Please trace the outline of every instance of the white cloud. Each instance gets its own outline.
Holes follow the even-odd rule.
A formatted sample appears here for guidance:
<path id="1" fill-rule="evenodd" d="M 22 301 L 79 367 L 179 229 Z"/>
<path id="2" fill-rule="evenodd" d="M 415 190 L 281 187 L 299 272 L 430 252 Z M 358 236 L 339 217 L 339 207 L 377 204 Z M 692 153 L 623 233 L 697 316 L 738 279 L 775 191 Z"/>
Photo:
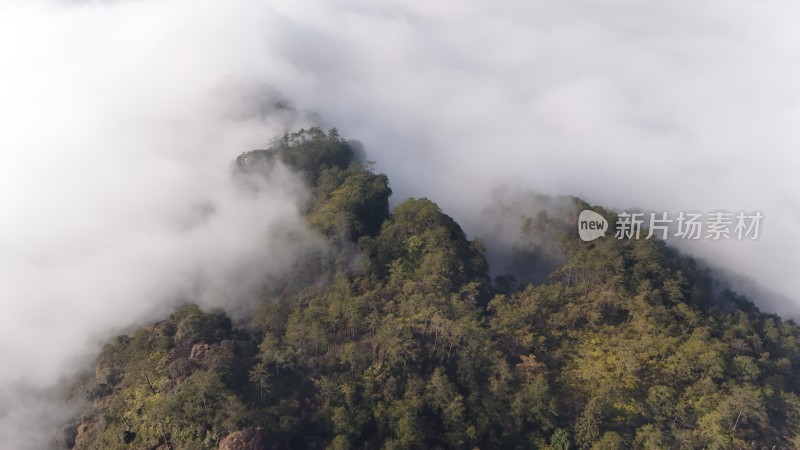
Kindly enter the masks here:
<path id="1" fill-rule="evenodd" d="M 618 208 L 640 207 L 655 210 L 761 210 L 765 216 L 761 238 L 755 242 L 702 243 L 684 248 L 732 271 L 752 277 L 767 288 L 790 298 L 800 289 L 794 271 L 800 264 L 800 239 L 797 232 L 800 157 L 796 156 L 800 143 L 800 52 L 800 35 L 791 19 L 800 7 L 791 1 L 749 2 L 649 3 L 622 0 L 602 5 L 591 2 L 467 2 L 466 6 L 417 2 L 374 5 L 369 2 L 281 2 L 282 14 L 310 35 L 322 37 L 325 49 L 336 57 L 337 65 L 315 72 L 314 81 L 301 89 L 286 91 L 304 105 L 309 105 L 364 141 L 380 169 L 388 172 L 399 195 L 430 195 L 475 230 L 480 204 L 497 184 L 519 185 L 547 193 L 579 195 L 592 202 Z M 798 302 L 782 301 L 766 308 L 796 316 Z M 303 54 L 284 54 L 297 64 L 306 64 Z"/>
<path id="2" fill-rule="evenodd" d="M 230 182 L 229 163 L 242 151 L 263 146 L 295 118 L 272 109 L 277 94 L 265 82 L 272 74 L 291 69 L 264 59 L 269 41 L 256 25 L 269 24 L 269 9 L 252 2 L 181 1 L 62 4 L 39 2 L 0 6 L 0 186 L 0 368 L 0 448 L 44 448 L 52 430 L 52 418 L 63 417 L 52 397 L 41 390 L 74 372 L 109 334 L 159 316 L 180 301 L 191 300 L 206 305 L 233 307 L 263 274 L 278 272 L 291 262 L 291 246 L 277 237 L 276 229 L 299 226 L 298 204 L 304 194 L 298 178 L 278 169 L 260 196 L 244 195 Z M 22 424 L 28 424 L 33 431 L 22 432 Z"/>
<path id="3" fill-rule="evenodd" d="M 264 2 L 255 0 L 0 1 L 0 307 L 0 385 L 25 376 L 32 385 L 47 385 L 110 331 L 157 314 L 162 304 L 199 274 L 234 272 L 246 261 L 269 261 L 268 251 L 253 256 L 250 236 L 264 234 L 271 225 L 296 220 L 297 185 L 278 181 L 258 204 L 233 194 L 227 183 L 227 163 L 241 151 L 262 145 L 290 119 L 265 117 L 273 86 L 303 109 L 317 111 L 346 135 L 363 141 L 379 169 L 389 173 L 397 196 L 430 196 L 474 231 L 492 189 L 501 183 L 556 194 L 576 194 L 590 201 L 618 208 L 762 210 L 766 219 L 758 242 L 700 244 L 689 249 L 788 297 L 800 289 L 794 271 L 800 264 L 798 149 L 800 145 L 800 34 L 793 20 L 800 5 L 786 0 L 646 3 L 624 0 L 607 3 L 548 1 L 389 2 L 301 0 Z M 208 303 L 218 302 L 226 280 L 212 281 Z M 208 204 L 217 208 L 211 219 L 197 222 Z M 9 428 L 0 426 L 0 441 L 10 443 Z M 778 304 L 778 311 L 796 312 L 796 305 Z M 7 424 L 27 415 L 6 416 L 0 420 Z M 262 248 L 275 249 L 266 236 Z"/>

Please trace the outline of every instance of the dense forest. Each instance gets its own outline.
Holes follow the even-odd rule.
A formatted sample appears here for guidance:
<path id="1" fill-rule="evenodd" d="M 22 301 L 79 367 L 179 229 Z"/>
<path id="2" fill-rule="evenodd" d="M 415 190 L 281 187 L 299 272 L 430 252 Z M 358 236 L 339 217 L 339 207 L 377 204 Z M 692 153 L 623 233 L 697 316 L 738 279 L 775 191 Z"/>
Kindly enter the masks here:
<path id="1" fill-rule="evenodd" d="M 800 331 L 795 323 L 759 311 L 749 300 L 717 286 L 708 270 L 657 240 L 579 239 L 574 225 L 579 210 L 591 208 L 610 218 L 614 213 L 573 198 L 560 199 L 562 208 L 522 211 L 514 258 L 531 270 L 547 270 L 526 280 L 512 274 L 491 278 L 483 242 L 468 239 L 461 227 L 430 199 L 406 199 L 390 211 L 388 177 L 376 173 L 337 132 L 313 128 L 283 135 L 266 150 L 248 151 L 232 163 L 232 176 L 245 186 L 256 177 L 269 176 L 277 161 L 302 175 L 312 193 L 304 209 L 308 226 L 326 238 L 329 250 L 304 253 L 284 279 L 265 284 L 258 308 L 245 320 L 234 321 L 221 310 L 205 311 L 188 303 L 165 319 L 109 341 L 98 355 L 95 370 L 80 379 L 73 389 L 74 401 L 82 401 L 81 414 L 64 430 L 63 447 L 79 449 L 389 449 L 665 449 L 786 449 L 800 447 Z"/>

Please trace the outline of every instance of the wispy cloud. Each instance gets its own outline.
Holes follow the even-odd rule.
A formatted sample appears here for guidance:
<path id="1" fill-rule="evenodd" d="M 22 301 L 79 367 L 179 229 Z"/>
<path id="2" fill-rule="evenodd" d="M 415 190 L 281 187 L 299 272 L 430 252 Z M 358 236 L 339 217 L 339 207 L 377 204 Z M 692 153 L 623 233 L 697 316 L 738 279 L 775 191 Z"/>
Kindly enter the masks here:
<path id="1" fill-rule="evenodd" d="M 0 307 L 0 391 L 9 392 L 12 381 L 25 377 L 28 385 L 47 386 L 111 331 L 157 315 L 165 304 L 203 275 L 219 275 L 200 296 L 216 304 L 226 287 L 225 273 L 234 273 L 248 260 L 269 267 L 277 261 L 269 252 L 284 251 L 270 240 L 269 228 L 297 221 L 296 202 L 302 193 L 290 174 L 276 180 L 259 200 L 241 198 L 228 183 L 227 164 L 241 151 L 263 145 L 271 136 L 303 118 L 275 112 L 271 106 L 280 91 L 304 110 L 314 110 L 348 136 L 363 140 L 378 169 L 389 173 L 397 197 L 429 195 L 473 231 L 480 230 L 481 211 L 499 184 L 553 194 L 576 194 L 592 202 L 620 208 L 761 210 L 765 217 L 761 238 L 755 242 L 703 243 L 687 249 L 733 271 L 749 275 L 767 288 L 789 297 L 800 288 L 794 273 L 800 262 L 798 158 L 794 155 L 800 143 L 800 35 L 794 22 L 800 5 L 789 1 L 720 1 L 647 3 L 619 0 L 601 5 L 591 1 L 429 2 L 198 0 L 0 2 Z M 10 427 L 0 427 L 2 442 L 37 448 L 41 443 L 13 441 Z M 5 409 L 0 418 L 7 425 L 26 414 Z M 775 310 L 794 313 L 797 304 L 776 304 Z"/>

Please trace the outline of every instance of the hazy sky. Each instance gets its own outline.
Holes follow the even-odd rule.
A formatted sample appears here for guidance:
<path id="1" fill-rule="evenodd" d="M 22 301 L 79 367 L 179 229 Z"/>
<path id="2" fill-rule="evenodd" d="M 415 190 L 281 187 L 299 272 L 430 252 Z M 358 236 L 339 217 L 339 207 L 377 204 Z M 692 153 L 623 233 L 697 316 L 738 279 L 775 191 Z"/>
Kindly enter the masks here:
<path id="1" fill-rule="evenodd" d="M 796 25 L 800 4 L 793 1 L 598 2 L 587 1 L 440 1 L 222 0 L 0 1 L 0 308 L 0 441 L 20 449 L 41 447 L 35 440 L 14 441 L 21 424 L 49 409 L 22 402 L 17 382 L 36 390 L 73 371 L 104 337 L 134 321 L 150 320 L 170 306 L 179 293 L 193 292 L 207 305 L 234 302 L 244 266 L 279 271 L 292 251 L 272 237 L 275 227 L 297 226 L 297 202 L 303 193 L 290 174 L 278 175 L 259 198 L 243 197 L 228 183 L 228 162 L 242 151 L 262 145 L 296 118 L 274 115 L 268 105 L 280 92 L 302 111 L 314 111 L 345 136 L 362 140 L 378 169 L 389 174 L 397 198 L 428 195 L 472 231 L 480 229 L 480 212 L 498 185 L 556 194 L 574 194 L 614 208 L 638 207 L 659 211 L 760 210 L 765 216 L 759 241 L 702 243 L 686 248 L 731 271 L 742 273 L 788 299 L 770 308 L 796 316 L 800 258 L 800 157 L 800 29 Z"/>

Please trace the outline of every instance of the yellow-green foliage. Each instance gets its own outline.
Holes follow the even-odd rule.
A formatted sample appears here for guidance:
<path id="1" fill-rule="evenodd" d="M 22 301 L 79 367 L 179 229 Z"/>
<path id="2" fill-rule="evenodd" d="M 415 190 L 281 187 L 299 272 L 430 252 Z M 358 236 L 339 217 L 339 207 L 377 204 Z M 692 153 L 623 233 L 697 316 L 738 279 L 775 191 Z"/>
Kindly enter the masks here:
<path id="1" fill-rule="evenodd" d="M 557 211 L 523 211 L 516 260 L 543 272 L 530 277 L 535 284 L 515 284 L 511 276 L 491 282 L 482 242 L 468 239 L 458 224 L 429 199 L 408 199 L 388 213 L 389 181 L 353 160 L 352 150 L 334 133 L 313 129 L 285 135 L 270 151 L 237 159 L 241 171 L 276 157 L 305 175 L 312 193 L 308 209 L 309 225 L 330 239 L 333 254 L 304 262 L 267 294 L 250 320 L 235 326 L 224 313 L 186 306 L 161 322 L 108 343 L 98 358 L 96 371 L 80 385 L 89 402 L 76 443 L 79 449 L 216 448 L 223 437 L 236 430 L 254 429 L 266 448 L 546 448 L 550 449 L 793 448 L 800 439 L 800 329 L 792 322 L 759 312 L 746 298 L 716 289 L 708 272 L 658 241 L 578 240 L 567 216 L 589 206 L 577 199 L 563 199 Z"/>

